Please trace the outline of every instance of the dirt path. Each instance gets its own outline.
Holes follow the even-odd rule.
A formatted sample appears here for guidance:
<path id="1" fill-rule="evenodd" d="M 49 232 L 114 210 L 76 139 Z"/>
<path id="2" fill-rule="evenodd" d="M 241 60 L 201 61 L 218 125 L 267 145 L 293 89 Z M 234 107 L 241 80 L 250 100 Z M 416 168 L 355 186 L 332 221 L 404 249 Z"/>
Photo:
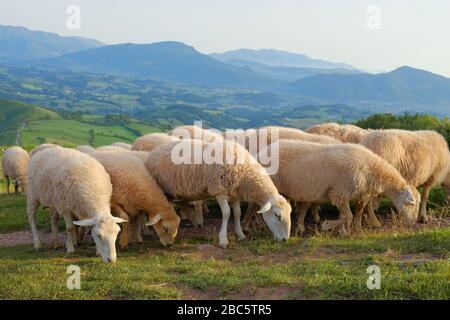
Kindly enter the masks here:
<path id="1" fill-rule="evenodd" d="M 15 140 L 16 145 L 20 146 L 21 144 L 21 132 L 25 129 L 26 125 L 26 123 L 22 123 L 18 129 L 17 128 L 16 140 L 16 142 Z"/>

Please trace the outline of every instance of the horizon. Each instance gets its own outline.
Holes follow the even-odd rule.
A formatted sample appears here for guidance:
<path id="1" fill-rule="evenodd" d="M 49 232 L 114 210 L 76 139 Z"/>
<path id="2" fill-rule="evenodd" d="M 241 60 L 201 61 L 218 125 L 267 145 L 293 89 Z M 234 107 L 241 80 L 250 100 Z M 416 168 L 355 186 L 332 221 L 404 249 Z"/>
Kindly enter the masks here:
<path id="1" fill-rule="evenodd" d="M 137 0 L 107 2 L 102 0 L 94 2 L 79 0 L 75 4 L 80 7 L 81 29 L 68 29 L 66 25 L 68 7 L 74 3 L 65 0 L 56 2 L 49 0 L 34 3 L 18 0 L 12 3 L 3 4 L 0 14 L 0 24 L 25 27 L 31 30 L 50 32 L 63 36 L 74 36 L 95 39 L 109 45 L 123 43 L 152 43 L 164 41 L 176 41 L 185 43 L 206 54 L 226 52 L 244 48 L 253 50 L 272 49 L 301 54 L 316 59 L 349 64 L 361 70 L 378 73 L 393 70 L 404 65 L 450 77 L 450 64 L 447 59 L 450 54 L 450 43 L 443 41 L 445 30 L 450 29 L 450 23 L 444 14 L 450 10 L 450 3 L 442 0 L 424 1 L 410 1 L 402 0 L 392 4 L 386 0 L 370 1 L 349 0 L 340 4 L 321 1 L 311 4 L 306 1 L 283 0 L 282 4 L 267 0 L 260 1 L 250 0 L 244 3 L 233 0 L 223 3 L 213 3 L 202 0 L 186 3 L 178 0 L 145 2 Z M 368 28 L 374 13 L 372 5 L 379 9 L 379 25 Z"/>

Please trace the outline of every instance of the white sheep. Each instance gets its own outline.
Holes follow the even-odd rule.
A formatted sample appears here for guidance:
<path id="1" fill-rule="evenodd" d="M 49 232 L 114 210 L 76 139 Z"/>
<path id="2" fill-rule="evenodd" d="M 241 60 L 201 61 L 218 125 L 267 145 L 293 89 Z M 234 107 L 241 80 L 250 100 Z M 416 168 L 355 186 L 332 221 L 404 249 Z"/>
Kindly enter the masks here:
<path id="1" fill-rule="evenodd" d="M 4 151 L 2 162 L 3 174 L 6 180 L 7 186 L 7 193 L 10 194 L 10 184 L 11 180 L 14 185 L 15 193 L 17 194 L 20 187 L 25 194 L 27 186 L 27 171 L 30 158 L 29 154 L 25 150 L 18 146 L 14 146 L 9 148 Z"/>
<path id="2" fill-rule="evenodd" d="M 204 129 L 200 127 L 192 125 L 185 125 L 176 127 L 169 132 L 170 135 L 179 139 L 183 139 L 202 140 L 206 142 L 211 142 L 218 141 L 223 139 L 222 133 L 218 130 L 212 129 Z"/>
<path id="3" fill-rule="evenodd" d="M 422 195 L 422 201 L 419 214 L 419 221 L 424 223 L 428 221 L 426 210 L 430 188 L 443 182 L 446 176 L 448 168 L 449 156 L 448 145 L 444 138 L 438 132 L 426 130 L 420 131 L 410 131 L 394 129 L 388 130 L 377 130 L 369 132 L 360 144 L 364 146 L 380 156 L 396 168 L 409 184 L 418 187 L 423 186 Z"/>
<path id="4" fill-rule="evenodd" d="M 324 135 L 333 137 L 340 140 L 345 143 L 360 143 L 365 137 L 369 132 L 366 130 L 350 124 L 341 125 L 336 123 L 324 123 L 322 124 L 315 125 L 305 130 L 308 133 L 319 135 Z"/>
<path id="5" fill-rule="evenodd" d="M 162 191 L 156 182 L 146 169 L 143 162 L 139 159 L 132 155 L 132 152 L 123 152 L 97 151 L 89 154 L 102 164 L 110 176 L 113 188 L 111 202 L 111 210 L 113 214 L 129 222 L 133 218 L 138 219 L 141 213 L 145 213 L 148 218 L 147 226 L 152 225 L 158 234 L 161 242 L 164 245 L 172 244 L 176 237 L 180 219 Z M 123 249 L 127 247 L 128 243 L 128 234 L 133 234 L 127 231 L 127 225 L 125 222 L 122 226 L 124 231 L 121 234 L 119 243 Z M 136 231 L 139 235 L 140 230 Z"/>
<path id="6" fill-rule="evenodd" d="M 59 147 L 58 145 L 49 143 L 45 143 L 37 146 L 31 150 L 29 154 L 31 159 L 37 152 L 39 152 L 48 148 L 55 147 Z"/>
<path id="7" fill-rule="evenodd" d="M 288 202 L 282 197 L 261 165 L 241 146 L 230 141 L 224 144 L 222 139 L 210 143 L 199 140 L 184 140 L 160 146 L 151 152 L 146 167 L 160 185 L 164 192 L 174 198 L 180 198 L 187 201 L 202 200 L 213 197 L 217 200 L 222 212 L 222 223 L 219 235 L 219 242 L 221 246 L 226 247 L 228 243 L 227 232 L 227 226 L 230 215 L 230 209 L 228 201 L 232 202 L 234 218 L 235 231 L 239 239 L 245 238 L 240 225 L 240 210 L 239 201 L 246 201 L 258 204 L 264 219 L 277 240 L 288 240 L 290 231 L 290 216 L 291 208 Z M 208 158 L 207 154 L 214 155 L 214 159 Z M 196 158 L 202 155 L 206 156 L 201 159 Z M 178 155 L 185 159 L 177 159 Z"/>
<path id="8" fill-rule="evenodd" d="M 120 229 L 118 224 L 126 221 L 111 215 L 110 206 L 112 187 L 109 175 L 98 161 L 88 155 L 76 150 L 58 147 L 44 149 L 33 156 L 29 165 L 28 176 L 27 211 L 28 219 L 33 235 L 35 249 L 41 249 L 41 244 L 37 230 L 35 216 L 40 205 L 51 208 L 64 218 L 67 236 L 66 245 L 68 253 L 74 252 L 74 225 L 86 227 L 93 227 L 91 233 L 96 243 L 97 253 L 101 255 L 105 262 L 116 262 L 116 256 L 115 242 Z M 80 220 L 73 221 L 73 215 Z"/>
<path id="9" fill-rule="evenodd" d="M 301 215 L 305 215 L 310 203 L 317 203 L 330 202 L 340 210 L 340 220 L 332 221 L 326 221 L 321 225 L 325 231 L 338 226 L 342 234 L 347 234 L 353 218 L 349 203 L 354 200 L 357 204 L 355 219 L 355 228 L 360 231 L 362 213 L 368 202 L 375 197 L 381 194 L 385 194 L 392 199 L 402 218 L 409 222 L 417 218 L 419 194 L 413 186 L 409 186 L 395 168 L 366 148 L 355 144 L 346 144 L 330 145 L 288 140 L 279 140 L 279 170 L 272 178 L 280 193 L 293 200 L 308 204 L 301 207 Z M 272 150 L 278 146 L 268 147 Z M 305 229 L 300 224 L 299 229 Z M 300 223 L 304 220 L 300 219 Z"/>
<path id="10" fill-rule="evenodd" d="M 131 147 L 133 147 L 129 144 L 121 142 L 114 142 L 116 143 L 112 143 L 111 146 L 119 147 L 122 148 L 126 150 L 131 150 Z"/>
<path id="11" fill-rule="evenodd" d="M 131 150 L 136 151 L 145 151 L 149 152 L 151 151 L 158 146 L 176 141 L 178 140 L 178 139 L 169 135 L 165 133 L 151 133 L 140 137 L 132 144 Z"/>
<path id="12" fill-rule="evenodd" d="M 80 145 L 75 148 L 75 150 L 85 153 L 87 153 L 95 151 L 95 148 L 91 147 L 93 146 L 87 145 Z"/>

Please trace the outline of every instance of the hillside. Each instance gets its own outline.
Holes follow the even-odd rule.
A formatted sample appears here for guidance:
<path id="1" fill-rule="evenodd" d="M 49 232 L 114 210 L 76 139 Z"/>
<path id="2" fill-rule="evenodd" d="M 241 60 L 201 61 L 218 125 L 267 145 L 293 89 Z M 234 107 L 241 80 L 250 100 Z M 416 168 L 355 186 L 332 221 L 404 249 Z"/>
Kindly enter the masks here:
<path id="1" fill-rule="evenodd" d="M 351 69 L 357 69 L 350 65 L 343 63 L 336 63 L 324 60 L 316 59 L 311 58 L 303 54 L 294 53 L 272 49 L 250 50 L 252 49 L 239 49 L 237 50 L 229 51 L 222 53 L 213 53 L 209 56 L 221 61 L 242 60 L 272 66 L 294 67 L 301 68 L 319 68 L 334 69 L 338 68 Z"/>
<path id="2" fill-rule="evenodd" d="M 422 112 L 426 111 L 446 115 L 450 114 L 450 79 L 430 72 L 409 67 L 401 67 L 391 72 L 378 74 L 360 74 L 352 75 L 326 74 L 309 77 L 293 82 L 290 86 L 297 94 L 304 95 L 318 100 L 323 103 L 341 103 L 365 106 L 375 106 L 398 109 L 405 111 Z"/>
<path id="3" fill-rule="evenodd" d="M 73 71 L 125 76 L 143 79 L 154 79 L 204 85 L 253 87 L 258 86 L 270 86 L 277 85 L 276 81 L 257 73 L 246 67 L 241 68 L 218 61 L 197 51 L 193 48 L 182 43 L 169 41 L 149 44 L 127 44 L 111 45 L 68 54 L 56 58 L 33 62 L 28 65 L 46 68 L 67 69 Z"/>
<path id="4" fill-rule="evenodd" d="M 37 31 L 32 31 L 24 27 L 4 26 L 0 26 L 0 62 L 14 62 L 26 60 L 41 59 L 56 57 L 66 53 L 84 50 L 91 48 L 103 46 L 103 44 L 96 40 L 77 37 L 63 37 L 53 33 Z"/>
<path id="5" fill-rule="evenodd" d="M 71 145 L 90 144 L 94 146 L 107 145 L 117 141 L 132 143 L 139 135 L 160 130 L 144 122 L 123 116 L 107 116 L 72 114 L 59 114 L 44 108 L 28 104 L 7 100 L 0 100 L 0 145 L 12 145 L 17 143 L 17 132 L 20 131 L 19 143 L 24 146 L 45 143 L 54 143 L 62 145 Z"/>

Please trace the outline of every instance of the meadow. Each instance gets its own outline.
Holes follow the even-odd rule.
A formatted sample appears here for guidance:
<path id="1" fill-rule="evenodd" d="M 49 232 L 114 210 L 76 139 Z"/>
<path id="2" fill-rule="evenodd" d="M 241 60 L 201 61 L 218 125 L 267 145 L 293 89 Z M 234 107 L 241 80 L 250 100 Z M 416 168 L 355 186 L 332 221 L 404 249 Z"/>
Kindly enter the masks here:
<path id="1" fill-rule="evenodd" d="M 379 230 L 372 230 L 345 238 L 319 232 L 311 225 L 303 239 L 294 237 L 285 243 L 274 242 L 268 233 L 262 232 L 249 235 L 246 240 L 237 242 L 233 237 L 230 225 L 230 244 L 228 249 L 218 248 L 217 232 L 220 224 L 218 207 L 210 202 L 211 213 L 206 218 L 206 225 L 202 230 L 188 227 L 181 227 L 176 243 L 167 248 L 161 246 L 154 232 L 147 234 L 143 244 L 131 245 L 126 252 L 119 251 L 117 264 L 107 265 L 94 255 L 95 249 L 91 241 L 86 240 L 75 254 L 66 254 L 63 244 L 64 234 L 61 235 L 61 247 L 55 250 L 51 248 L 48 234 L 50 230 L 48 210 L 41 209 L 38 214 L 38 226 L 46 240 L 42 252 L 36 252 L 33 248 L 26 217 L 26 204 L 24 195 L 6 195 L 4 180 L 1 174 L 0 190 L 0 299 L 353 299 L 448 299 L 450 295 L 450 209 L 445 206 L 442 190 L 433 191 L 429 213 L 435 218 L 429 225 L 405 229 L 397 226 L 386 211 L 382 216 L 386 226 Z M 81 290 L 69 290 L 66 285 L 68 276 L 67 269 L 72 264 L 81 268 Z M 379 265 L 381 273 L 381 288 L 372 290 L 367 288 L 367 268 L 372 265 Z M 332 210 L 324 214 L 333 215 Z"/>

